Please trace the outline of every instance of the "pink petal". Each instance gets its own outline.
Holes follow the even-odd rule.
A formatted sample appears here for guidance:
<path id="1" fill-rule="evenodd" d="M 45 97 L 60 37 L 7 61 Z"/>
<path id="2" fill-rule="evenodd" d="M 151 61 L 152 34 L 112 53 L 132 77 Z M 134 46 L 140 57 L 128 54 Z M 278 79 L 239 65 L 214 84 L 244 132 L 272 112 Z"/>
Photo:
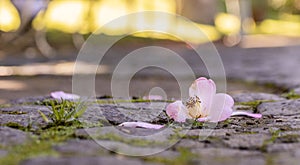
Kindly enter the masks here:
<path id="1" fill-rule="evenodd" d="M 230 115 L 233 116 L 237 116 L 242 115 L 251 117 L 256 118 L 261 118 L 262 116 L 262 114 L 256 114 L 244 111 L 235 111 Z"/>
<path id="2" fill-rule="evenodd" d="M 197 121 L 200 122 L 204 122 L 209 120 L 209 118 L 208 117 L 204 117 L 202 118 L 198 118 Z"/>
<path id="3" fill-rule="evenodd" d="M 211 108 L 209 112 L 209 118 L 211 122 L 216 122 L 225 120 L 231 116 L 232 112 L 233 112 L 232 107 L 234 104 L 234 102 L 231 96 L 228 95 L 223 93 L 219 93 L 215 95 L 213 101 Z"/>
<path id="4" fill-rule="evenodd" d="M 164 125 L 153 124 L 144 122 L 125 122 L 123 123 L 122 123 L 118 126 L 131 127 L 135 128 L 138 127 L 150 129 L 160 129 L 164 127 Z"/>
<path id="5" fill-rule="evenodd" d="M 204 110 L 209 110 L 214 96 L 216 93 L 216 86 L 213 80 L 205 78 L 206 77 L 200 77 L 191 85 L 189 89 L 189 93 L 190 97 L 198 96 L 200 98 L 202 106 L 205 106 Z M 207 112 L 203 112 L 206 114 L 207 114 Z"/>
<path id="6" fill-rule="evenodd" d="M 186 108 L 183 104 L 182 101 L 176 101 L 172 103 L 167 106 L 166 111 L 167 115 L 171 118 L 178 122 L 185 122 L 187 118 L 191 118 L 188 115 L 187 109 Z"/>
<path id="7" fill-rule="evenodd" d="M 163 97 L 159 95 L 150 95 L 148 96 L 144 96 L 143 99 L 146 100 L 163 100 Z"/>
<path id="8" fill-rule="evenodd" d="M 71 100 L 78 99 L 81 97 L 79 96 L 74 94 L 66 93 L 62 91 L 54 91 L 56 92 L 51 92 L 51 94 L 50 94 L 52 98 L 56 99 L 60 99 Z"/>

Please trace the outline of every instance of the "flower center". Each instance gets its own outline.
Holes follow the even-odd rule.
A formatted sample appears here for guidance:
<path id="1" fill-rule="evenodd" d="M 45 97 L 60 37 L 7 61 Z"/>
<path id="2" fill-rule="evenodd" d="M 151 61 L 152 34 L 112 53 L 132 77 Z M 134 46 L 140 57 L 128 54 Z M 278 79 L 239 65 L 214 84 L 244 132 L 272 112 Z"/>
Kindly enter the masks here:
<path id="1" fill-rule="evenodd" d="M 196 119 L 202 117 L 201 112 L 201 102 L 198 96 L 194 96 L 196 97 L 190 97 L 188 101 L 186 102 L 186 106 L 188 110 L 188 112 L 191 117 Z"/>

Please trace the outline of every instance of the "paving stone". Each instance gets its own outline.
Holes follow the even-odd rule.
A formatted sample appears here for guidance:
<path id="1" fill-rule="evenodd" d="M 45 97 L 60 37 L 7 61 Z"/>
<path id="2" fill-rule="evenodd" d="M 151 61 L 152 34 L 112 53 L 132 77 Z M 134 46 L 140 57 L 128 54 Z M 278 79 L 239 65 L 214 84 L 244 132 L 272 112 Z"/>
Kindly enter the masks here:
<path id="1" fill-rule="evenodd" d="M 239 93 L 241 94 L 236 94 L 232 96 L 236 103 L 237 102 L 248 102 L 260 100 L 270 100 L 279 101 L 286 100 L 286 99 L 274 94 L 262 93 Z"/>
<path id="2" fill-rule="evenodd" d="M 150 159 L 153 158 L 157 158 L 166 159 L 173 160 L 177 158 L 179 155 L 180 157 L 180 153 L 172 150 L 170 149 L 166 149 L 168 150 L 165 150 L 161 152 L 151 155 L 146 156 L 146 158 Z"/>
<path id="3" fill-rule="evenodd" d="M 104 156 L 100 157 L 83 157 L 77 156 L 75 157 L 63 157 L 59 158 L 49 157 L 42 157 L 26 160 L 21 163 L 21 165 L 42 165 L 40 164 L 47 165 L 55 165 L 59 164 L 70 165 L 83 165 L 88 164 L 107 165 L 152 165 L 155 163 L 147 163 L 143 162 L 140 160 L 127 158 L 121 157 Z"/>
<path id="4" fill-rule="evenodd" d="M 150 107 L 148 103 L 133 103 L 135 104 L 124 103 L 116 105 L 117 104 L 109 104 L 93 105 L 89 106 L 86 111 L 80 119 L 80 121 L 91 123 L 96 123 L 106 121 L 109 123 L 114 125 L 130 121 L 137 121 L 154 122 L 154 123 L 168 120 L 166 114 L 163 112 L 165 103 L 159 103 L 153 102 Z M 38 111 L 39 110 L 43 112 L 47 117 L 51 112 L 47 106 L 33 105 L 14 105 L 9 107 L 0 108 L 0 124 L 4 125 L 8 123 L 16 123 L 24 127 L 31 125 L 35 128 L 37 128 L 41 125 L 46 125 L 45 121 L 42 118 Z"/>
<path id="5" fill-rule="evenodd" d="M 197 136 L 205 138 L 206 137 L 213 137 L 224 136 L 235 133 L 237 132 L 233 129 L 192 129 L 194 130 L 189 130 L 186 134 L 186 136 Z"/>
<path id="6" fill-rule="evenodd" d="M 7 146 L 16 145 L 24 143 L 29 140 L 30 140 L 28 133 L 15 129 L 7 127 L 4 127 L 0 126 L 0 145 L 3 146 Z"/>
<path id="7" fill-rule="evenodd" d="M 9 107 L 0 108 L 0 125 L 6 125 L 11 123 L 21 125 L 19 126 L 26 127 L 30 127 L 33 129 L 37 129 L 41 126 L 45 126 L 47 124 L 46 123 L 41 116 L 38 111 L 39 110 L 45 114 L 45 115 L 49 115 L 50 114 L 50 110 L 47 106 L 31 105 L 13 105 Z"/>
<path id="8" fill-rule="evenodd" d="M 171 136 L 174 135 L 173 129 L 167 128 L 159 130 L 138 128 L 134 128 L 116 127 L 110 126 L 108 127 L 90 128 L 84 129 L 80 129 L 75 132 L 75 136 L 82 138 L 90 138 L 94 140 L 98 145 L 110 151 L 111 151 L 123 154 L 130 155 L 142 156 L 154 154 L 164 151 L 174 145 L 179 139 L 174 139 L 170 140 Z"/>
<path id="9" fill-rule="evenodd" d="M 267 152 L 276 152 L 274 153 L 282 152 L 292 151 L 291 152 L 298 150 L 300 147 L 300 143 L 274 143 L 276 144 L 268 145 L 267 148 Z"/>
<path id="10" fill-rule="evenodd" d="M 97 143 L 109 151 L 119 154 L 129 156 L 149 156 L 151 155 L 160 153 L 170 148 L 173 145 L 160 145 L 162 146 L 154 145 L 140 146 L 130 144 L 116 141 L 102 140 L 96 140 Z"/>
<path id="11" fill-rule="evenodd" d="M 215 156 L 211 157 L 206 157 L 197 161 L 197 164 L 210 165 L 222 165 L 226 164 L 231 165 L 254 165 L 252 164 L 259 165 L 266 165 L 266 162 L 264 157 L 262 156 L 250 156 L 244 157 L 246 156 L 239 157 L 235 156 L 229 157 L 222 157 Z"/>
<path id="12" fill-rule="evenodd" d="M 220 148 L 206 148 L 204 149 L 199 148 L 195 149 L 192 149 L 191 152 L 199 156 L 197 160 L 197 164 L 218 165 L 230 164 L 247 165 L 257 164 L 260 165 L 265 165 L 265 160 L 264 158 L 259 151 L 249 151 L 236 149 Z"/>
<path id="13" fill-rule="evenodd" d="M 152 102 L 151 104 L 149 103 L 124 103 L 116 104 L 100 105 L 101 109 L 102 112 L 106 119 L 113 124 L 119 124 L 123 122 L 134 121 L 154 122 L 154 123 L 163 121 L 164 123 L 168 120 L 166 115 L 164 111 L 166 104 L 165 102 Z"/>
<path id="14" fill-rule="evenodd" d="M 262 146 L 264 143 L 264 141 L 270 138 L 270 136 L 263 134 L 240 134 L 238 135 L 234 135 L 230 136 L 223 141 L 225 144 L 226 145 L 231 148 L 242 149 L 259 150 Z"/>
<path id="15" fill-rule="evenodd" d="M 128 138 L 139 138 L 147 140 L 166 141 L 169 137 L 170 135 L 174 134 L 172 129 L 170 128 L 162 129 L 158 130 L 152 129 L 136 128 L 132 128 L 115 126 L 107 126 L 105 127 L 98 127 L 82 129 L 79 129 L 75 131 L 75 135 L 79 137 L 86 137 L 86 138 L 90 137 L 97 138 L 97 137 L 101 138 L 102 135 L 113 134 L 121 137 Z M 161 136 L 158 138 L 156 137 Z"/>
<path id="16" fill-rule="evenodd" d="M 196 148 L 191 150 L 192 152 L 198 155 L 200 155 L 204 157 L 212 157 L 216 156 L 221 157 L 241 157 L 252 156 L 256 156 L 261 154 L 261 152 L 257 151 L 251 151 L 235 149 L 225 148 L 208 148 L 204 149 L 198 148 Z"/>
<path id="17" fill-rule="evenodd" d="M 253 111 L 253 107 L 246 105 L 234 105 L 233 108 L 233 110 L 244 110 L 249 111 L 247 110 L 252 111 Z"/>
<path id="18" fill-rule="evenodd" d="M 296 94 L 300 95 L 300 87 L 295 88 L 293 89 Z"/>
<path id="19" fill-rule="evenodd" d="M 258 106 L 257 109 L 258 111 L 264 115 L 299 115 L 300 113 L 300 99 L 296 99 L 298 100 L 289 100 L 274 102 L 263 103 Z"/>
<path id="20" fill-rule="evenodd" d="M 296 156 L 292 153 L 288 152 L 283 152 L 279 153 L 273 154 L 268 155 L 267 159 L 269 164 L 280 165 L 298 165 L 300 161 L 300 158 Z"/>
<path id="21" fill-rule="evenodd" d="M 131 159 L 124 156 L 149 156 L 155 160 L 167 158 L 173 160 L 180 155 L 179 148 L 186 148 L 193 153 L 199 156 L 191 160 L 191 164 L 250 164 L 266 164 L 271 161 L 278 163 L 282 162 L 286 163 L 285 158 L 292 158 L 287 163 L 293 163 L 292 160 L 298 160 L 297 155 L 300 156 L 299 143 L 300 115 L 300 100 L 286 100 L 276 95 L 260 93 L 240 94 L 235 96 L 236 102 L 244 102 L 258 100 L 276 100 L 273 102 L 265 102 L 258 106 L 257 111 L 263 114 L 263 118 L 257 119 L 242 117 L 233 117 L 224 122 L 219 122 L 215 127 L 205 126 L 201 129 L 197 128 L 189 130 L 186 128 L 180 131 L 175 128 L 167 127 L 159 130 L 139 128 L 118 127 L 117 125 L 123 122 L 134 121 L 142 121 L 156 123 L 167 124 L 168 118 L 164 111 L 166 105 L 164 102 L 140 103 L 96 104 L 90 104 L 86 112 L 79 120 L 90 123 L 103 123 L 104 127 L 99 127 L 80 129 L 75 130 L 75 137 L 59 144 L 54 144 L 53 148 L 59 155 L 59 157 L 45 157 L 33 158 L 22 162 L 22 164 L 85 164 L 88 162 L 90 164 L 125 164 L 130 162 L 130 164 L 143 164 L 145 163 L 141 157 Z M 17 123 L 26 128 L 32 119 L 33 125 L 36 129 L 46 124 L 41 117 L 37 110 L 40 110 L 47 115 L 51 114 L 47 106 L 35 105 L 17 105 L 13 104 L 10 106 L 0 108 L 0 124 L 4 125 L 10 122 Z M 16 141 L 19 145 L 28 139 L 27 133 L 19 130 L 6 127 L 0 127 L 0 146 L 13 145 L 12 141 Z M 267 153 L 262 154 L 261 149 L 265 141 L 271 138 L 271 132 L 279 129 L 279 135 L 275 141 L 265 146 Z M 244 110 L 254 112 L 251 106 L 235 105 L 234 110 Z M 267 155 L 271 154 L 283 153 L 280 157 L 272 160 Z M 36 101 L 44 97 L 34 99 L 32 98 L 20 102 Z M 0 157 L 6 155 L 6 150 L 0 150 Z M 182 140 L 179 135 L 185 135 Z M 291 135 L 292 139 L 287 138 Z"/>
<path id="22" fill-rule="evenodd" d="M 41 102 L 46 99 L 54 99 L 50 96 L 33 96 L 35 97 L 30 97 L 20 98 L 13 100 L 12 99 L 10 103 L 13 104 L 24 104 L 28 103 Z"/>
<path id="23" fill-rule="evenodd" d="M 56 145 L 53 147 L 56 151 L 63 155 L 77 155 L 81 156 L 85 155 L 91 155 L 89 156 L 97 155 L 105 153 L 107 153 L 107 150 L 102 147 L 102 146 L 98 144 L 93 140 L 86 140 L 72 139 L 62 144 Z"/>

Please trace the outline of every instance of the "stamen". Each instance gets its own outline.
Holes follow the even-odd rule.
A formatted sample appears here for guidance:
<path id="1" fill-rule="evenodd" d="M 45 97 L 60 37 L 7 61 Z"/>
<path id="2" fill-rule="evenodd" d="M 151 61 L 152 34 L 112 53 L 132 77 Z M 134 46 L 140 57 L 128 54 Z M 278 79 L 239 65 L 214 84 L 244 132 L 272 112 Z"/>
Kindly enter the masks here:
<path id="1" fill-rule="evenodd" d="M 201 117 L 202 116 L 201 113 L 201 107 L 200 102 L 201 104 L 200 98 L 197 96 L 193 97 L 189 97 L 191 98 L 186 102 L 186 107 L 188 108 L 189 114 L 191 117 L 196 118 L 196 119 Z"/>

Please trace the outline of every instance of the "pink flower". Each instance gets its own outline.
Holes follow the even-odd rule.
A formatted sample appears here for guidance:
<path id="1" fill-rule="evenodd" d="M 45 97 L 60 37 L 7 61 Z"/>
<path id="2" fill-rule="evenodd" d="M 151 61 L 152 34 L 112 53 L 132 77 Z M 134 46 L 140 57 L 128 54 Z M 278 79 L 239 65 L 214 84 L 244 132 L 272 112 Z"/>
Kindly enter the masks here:
<path id="1" fill-rule="evenodd" d="M 185 104 L 181 101 L 176 101 L 168 105 L 166 109 L 166 112 L 168 116 L 178 122 L 184 122 L 188 119 L 194 119 L 201 122 L 205 121 L 216 122 L 225 120 L 231 116 L 238 115 L 244 115 L 257 118 L 261 118 L 261 114 L 254 114 L 242 111 L 235 111 L 234 113 L 232 108 L 234 104 L 233 98 L 227 94 L 223 93 L 216 93 L 216 86 L 213 80 L 207 79 L 204 77 L 200 77 L 190 86 L 189 90 L 189 94 L 190 98 Z"/>
<path id="2" fill-rule="evenodd" d="M 50 94 L 52 98 L 60 100 L 60 99 L 69 100 L 73 100 L 78 99 L 81 97 L 79 96 L 74 94 L 68 93 L 66 93 L 62 91 L 54 91 L 56 92 L 51 92 Z"/>

